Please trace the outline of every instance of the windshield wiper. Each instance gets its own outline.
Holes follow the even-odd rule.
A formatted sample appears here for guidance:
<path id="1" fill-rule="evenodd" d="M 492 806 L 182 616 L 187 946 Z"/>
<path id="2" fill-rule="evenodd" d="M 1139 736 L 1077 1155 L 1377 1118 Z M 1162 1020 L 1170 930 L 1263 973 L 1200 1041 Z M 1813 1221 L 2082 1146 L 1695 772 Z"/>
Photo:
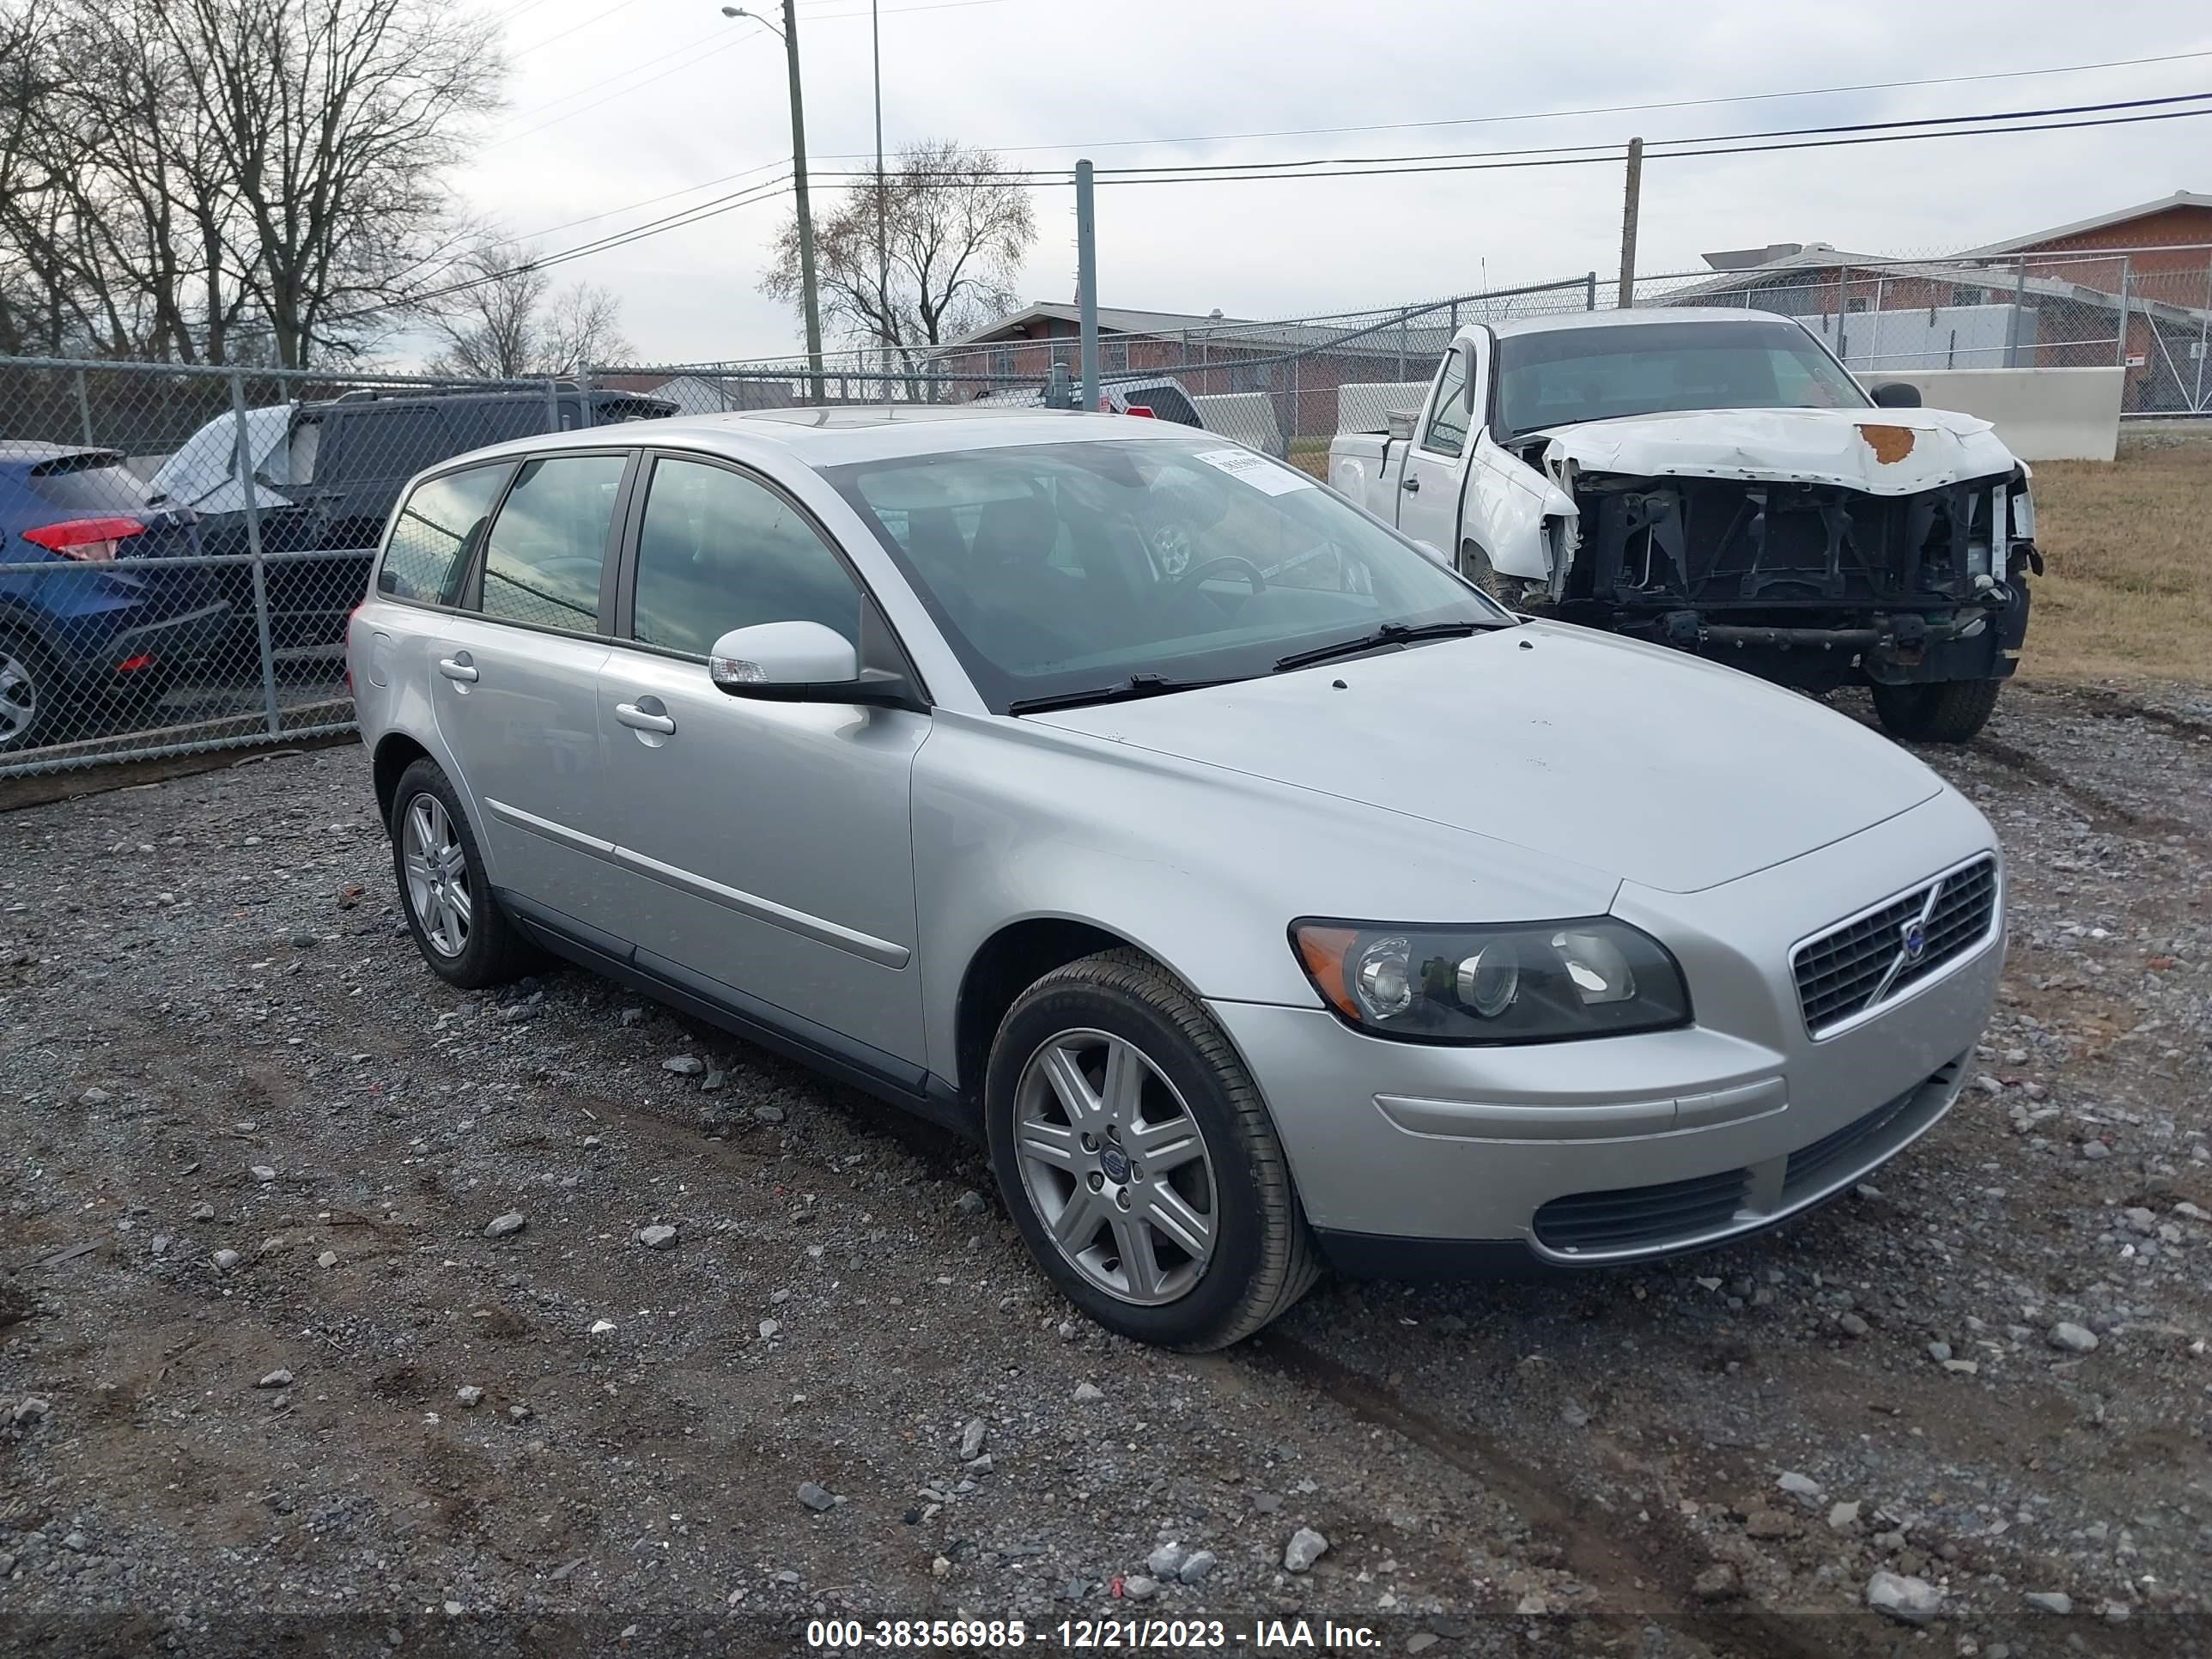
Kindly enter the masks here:
<path id="1" fill-rule="evenodd" d="M 1368 635 L 1288 654 L 1275 661 L 1273 672 L 1282 672 L 1364 651 L 1425 640 L 1459 637 L 1486 629 L 1514 625 L 1508 622 L 1462 620 L 1421 624 L 1387 622 Z"/>
<path id="2" fill-rule="evenodd" d="M 1153 673 L 1136 673 L 1113 685 L 1014 700 L 1006 706 L 1009 715 L 1133 700 L 1234 683 L 1232 678 L 1188 680 L 1172 679 Z"/>

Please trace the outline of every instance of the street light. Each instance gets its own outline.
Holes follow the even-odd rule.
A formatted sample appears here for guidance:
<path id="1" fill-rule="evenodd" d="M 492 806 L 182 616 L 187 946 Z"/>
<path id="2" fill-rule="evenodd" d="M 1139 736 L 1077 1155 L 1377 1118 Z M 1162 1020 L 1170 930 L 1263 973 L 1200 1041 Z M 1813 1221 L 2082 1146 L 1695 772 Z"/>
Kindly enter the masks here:
<path id="1" fill-rule="evenodd" d="M 812 398 L 818 406 L 824 399 L 824 386 L 813 231 L 810 204 L 799 52 L 793 0 L 782 0 L 783 25 L 780 29 L 765 17 L 738 6 L 725 5 L 720 9 L 726 18 L 757 21 L 783 40 L 787 53 L 803 308 Z"/>

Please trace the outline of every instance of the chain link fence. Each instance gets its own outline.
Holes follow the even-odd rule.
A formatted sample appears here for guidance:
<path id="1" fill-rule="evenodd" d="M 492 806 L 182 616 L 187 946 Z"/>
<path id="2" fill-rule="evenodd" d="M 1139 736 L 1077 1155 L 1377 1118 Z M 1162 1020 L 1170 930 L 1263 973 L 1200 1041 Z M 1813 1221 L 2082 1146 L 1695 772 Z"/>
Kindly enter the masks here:
<path id="1" fill-rule="evenodd" d="M 605 370 L 570 380 L 488 380 L 0 358 L 0 777 L 338 732 L 353 723 L 342 643 L 386 520 L 406 478 L 440 460 L 505 439 L 657 416 L 842 404 L 1076 406 L 1080 368 L 1074 307 L 1038 304 L 976 338 L 926 347 L 833 351 L 818 366 L 793 357 Z M 2212 247 L 1878 258 L 1812 246 L 1739 270 L 1662 273 L 1636 280 L 1636 304 L 1746 306 L 1797 318 L 1864 377 L 1912 369 L 2119 366 L 2129 416 L 2212 415 Z M 1445 346 L 1463 325 L 1613 307 L 1616 286 L 1588 272 L 1548 282 L 1375 308 L 1273 319 L 1102 310 L 1100 384 L 1105 407 L 1182 422 L 1324 473 L 1328 441 L 1340 432 L 1384 430 L 1393 412 L 1417 409 Z"/>
<path id="2" fill-rule="evenodd" d="M 407 477 L 439 460 L 504 439 L 674 412 L 665 401 L 553 380 L 445 382 L 418 378 L 0 358 L 0 776 L 68 769 L 111 759 L 155 757 L 341 732 L 355 719 L 343 660 L 345 623 L 362 597 L 382 526 Z"/>

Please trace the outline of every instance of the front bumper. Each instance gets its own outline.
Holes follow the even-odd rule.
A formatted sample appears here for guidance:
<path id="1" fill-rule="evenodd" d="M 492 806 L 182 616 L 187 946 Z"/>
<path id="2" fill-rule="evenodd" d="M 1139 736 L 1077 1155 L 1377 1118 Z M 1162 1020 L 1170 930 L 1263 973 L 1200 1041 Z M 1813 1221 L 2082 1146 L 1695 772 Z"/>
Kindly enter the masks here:
<path id="1" fill-rule="evenodd" d="M 1267 1097 L 1310 1223 L 1342 1266 L 1413 1276 L 1492 1268 L 1514 1261 L 1578 1265 L 1649 1259 L 1711 1246 L 1773 1226 L 1844 1190 L 1934 1125 L 1949 1108 L 1994 1000 L 2003 956 L 2001 920 L 1978 945 L 1848 1028 L 1816 1040 L 1806 1031 L 1789 966 L 1791 946 L 1883 896 L 1901 891 L 1990 845 L 1980 816 L 1949 793 L 1836 845 L 1704 893 L 1674 896 L 1625 887 L 1613 911 L 1668 942 L 1688 973 L 1698 1023 L 1678 1030 L 1529 1047 L 1461 1048 L 1402 1044 L 1358 1034 L 1322 1008 L 1216 1001 L 1210 1005 Z"/>

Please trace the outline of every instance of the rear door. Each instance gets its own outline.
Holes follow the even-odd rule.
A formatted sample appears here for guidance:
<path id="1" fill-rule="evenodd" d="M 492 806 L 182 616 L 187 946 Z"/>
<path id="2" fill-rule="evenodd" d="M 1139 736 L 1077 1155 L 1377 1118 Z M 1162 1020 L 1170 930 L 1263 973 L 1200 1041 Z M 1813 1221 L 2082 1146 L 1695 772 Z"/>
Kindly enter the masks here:
<path id="1" fill-rule="evenodd" d="M 436 722 L 477 806 L 495 884 L 572 917 L 605 927 L 613 912 L 609 859 L 616 830 L 597 710 L 598 674 L 607 656 L 607 622 L 611 614 L 611 557 L 633 457 L 622 451 L 562 452 L 526 460 L 518 470 L 486 532 L 457 611 L 447 619 L 432 672 Z"/>

